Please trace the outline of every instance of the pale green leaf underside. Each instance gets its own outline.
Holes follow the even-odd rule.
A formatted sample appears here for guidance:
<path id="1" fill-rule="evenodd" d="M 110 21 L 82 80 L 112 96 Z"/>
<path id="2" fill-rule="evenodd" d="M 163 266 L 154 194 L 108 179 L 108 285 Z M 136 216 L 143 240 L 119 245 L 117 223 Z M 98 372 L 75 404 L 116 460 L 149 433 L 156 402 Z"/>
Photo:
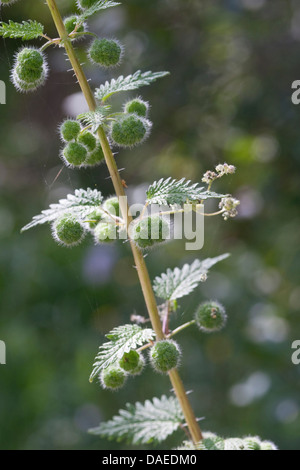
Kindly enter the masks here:
<path id="1" fill-rule="evenodd" d="M 106 336 L 110 341 L 100 346 L 99 351 L 95 359 L 93 366 L 93 370 L 90 376 L 90 383 L 99 374 L 101 370 L 106 368 L 121 359 L 124 353 L 143 345 L 145 343 L 147 343 L 155 338 L 155 334 L 153 330 L 149 328 L 143 329 L 139 326 L 135 324 L 126 324 L 128 325 L 119 326 L 114 329 Z"/>
<path id="2" fill-rule="evenodd" d="M 120 410 L 118 415 L 113 417 L 110 421 L 102 423 L 96 428 L 90 429 L 90 433 L 118 441 L 125 440 L 129 443 L 136 444 L 146 444 L 152 442 L 161 442 L 178 429 L 180 425 L 184 422 L 184 418 L 178 402 L 175 397 L 168 398 L 164 395 L 159 399 L 155 397 L 152 401 L 146 400 L 144 404 L 138 402 L 135 405 L 127 404 L 125 410 Z"/>
<path id="3" fill-rule="evenodd" d="M 41 214 L 34 216 L 31 222 L 22 228 L 21 232 L 41 224 L 52 222 L 65 213 L 71 213 L 79 219 L 83 221 L 97 208 L 99 207 L 103 200 L 101 192 L 89 188 L 86 190 L 80 189 L 75 191 L 74 195 L 69 194 L 66 199 L 62 199 L 56 204 L 51 204 L 49 209 L 43 210 Z"/>
<path id="4" fill-rule="evenodd" d="M 120 3 L 108 0 L 99 0 L 99 1 L 90 7 L 86 9 L 83 13 L 79 15 L 79 22 L 83 22 L 96 13 L 101 10 L 102 10 L 120 5 Z"/>
<path id="5" fill-rule="evenodd" d="M 174 270 L 168 269 L 166 273 L 163 273 L 154 279 L 153 288 L 156 296 L 162 299 L 172 301 L 183 297 L 191 293 L 203 280 L 203 275 L 207 274 L 210 268 L 217 263 L 227 258 L 230 254 L 225 254 L 212 258 L 208 258 L 202 261 L 197 259 L 191 264 L 186 264 L 180 269 L 176 267 Z"/>
<path id="6" fill-rule="evenodd" d="M 169 205 L 173 205 L 177 204 L 181 205 L 188 202 L 196 202 L 212 198 L 221 198 L 226 195 L 218 194 L 214 192 L 208 191 L 203 187 L 199 187 L 198 183 L 190 184 L 192 182 L 183 178 L 180 180 L 175 180 L 170 177 L 166 179 L 161 179 L 150 186 L 147 191 L 147 202 L 150 204 Z"/>
<path id="7" fill-rule="evenodd" d="M 113 79 L 109 82 L 107 81 L 95 90 L 95 97 L 99 100 L 104 101 L 114 94 L 123 91 L 128 91 L 137 89 L 143 86 L 149 85 L 156 80 L 165 76 L 169 74 L 169 72 L 154 72 L 149 71 L 142 73 L 141 71 L 137 71 L 132 75 L 126 76 L 128 77 L 121 76 L 116 79 Z"/>
<path id="8" fill-rule="evenodd" d="M 10 19 L 8 23 L 0 22 L 0 36 L 3 36 L 5 38 L 20 38 L 24 40 L 29 40 L 37 38 L 43 35 L 44 31 L 44 26 L 36 21 L 34 20 L 23 21 L 22 23 L 17 23 L 11 20 Z"/>

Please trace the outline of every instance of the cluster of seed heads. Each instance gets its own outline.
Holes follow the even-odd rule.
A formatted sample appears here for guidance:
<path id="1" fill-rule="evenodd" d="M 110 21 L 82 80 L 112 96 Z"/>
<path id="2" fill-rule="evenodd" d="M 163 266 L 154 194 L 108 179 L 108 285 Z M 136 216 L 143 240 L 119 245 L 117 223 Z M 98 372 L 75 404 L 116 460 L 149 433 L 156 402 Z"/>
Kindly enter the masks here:
<path id="1" fill-rule="evenodd" d="M 141 353 L 135 350 L 130 350 L 129 352 L 124 354 L 117 364 L 116 363 L 102 370 L 99 377 L 101 386 L 104 388 L 115 390 L 121 388 L 125 383 L 129 375 L 130 376 L 135 376 L 141 374 L 145 365 L 145 359 Z M 150 348 L 149 357 L 151 365 L 156 372 L 165 374 L 179 365 L 181 354 L 180 348 L 176 342 L 172 340 L 162 340 L 154 343 L 154 345 Z"/>
<path id="2" fill-rule="evenodd" d="M 88 232 L 92 233 L 96 244 L 111 242 L 117 238 L 117 226 L 114 221 L 114 217 L 118 217 L 119 211 L 119 203 L 117 197 L 110 197 L 105 201 L 103 205 L 90 214 L 87 218 L 83 220 L 71 212 L 66 212 L 58 217 L 56 219 L 52 224 L 52 231 L 53 237 L 60 245 L 67 247 L 72 247 L 77 245 L 83 241 Z"/>
<path id="3" fill-rule="evenodd" d="M 16 54 L 13 68 L 11 72 L 11 79 L 17 90 L 24 92 L 28 92 L 36 90 L 39 86 L 43 85 L 46 80 L 48 73 L 48 67 L 46 58 L 43 52 L 41 52 L 38 48 L 30 47 L 24 47 Z"/>
<path id="4" fill-rule="evenodd" d="M 66 119 L 60 126 L 60 136 L 65 145 L 61 153 L 61 157 L 67 167 L 76 168 L 89 167 L 101 164 L 104 160 L 104 156 L 100 142 L 97 136 L 96 136 L 87 130 L 84 130 L 79 122 L 71 119 Z"/>
<path id="5" fill-rule="evenodd" d="M 148 249 L 154 246 L 155 244 L 165 242 L 170 236 L 170 228 L 169 221 L 158 215 L 150 215 L 152 216 L 147 216 L 133 223 L 129 228 L 129 233 L 130 237 L 136 244 L 140 249 Z"/>

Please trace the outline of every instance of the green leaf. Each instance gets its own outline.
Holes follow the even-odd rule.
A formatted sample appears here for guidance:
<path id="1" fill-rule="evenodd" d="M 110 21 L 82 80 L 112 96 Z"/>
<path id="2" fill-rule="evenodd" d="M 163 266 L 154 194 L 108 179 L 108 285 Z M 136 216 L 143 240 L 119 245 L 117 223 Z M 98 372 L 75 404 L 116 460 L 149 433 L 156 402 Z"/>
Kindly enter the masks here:
<path id="1" fill-rule="evenodd" d="M 22 23 L 17 23 L 9 19 L 9 23 L 0 22 L 0 36 L 12 38 L 20 38 L 24 40 L 29 40 L 37 38 L 43 35 L 44 31 L 44 26 L 36 21 L 34 20 L 23 21 Z"/>
<path id="2" fill-rule="evenodd" d="M 162 299 L 172 301 L 183 297 L 189 294 L 203 281 L 210 268 L 217 263 L 229 257 L 229 254 L 225 254 L 212 258 L 208 258 L 202 261 L 197 259 L 191 264 L 186 264 L 180 269 L 176 267 L 174 270 L 169 269 L 159 277 L 156 277 L 153 284 L 153 288 L 156 296 Z"/>
<path id="3" fill-rule="evenodd" d="M 169 72 L 159 72 L 153 73 L 150 71 L 142 73 L 141 71 L 137 71 L 132 75 L 126 76 L 128 77 L 121 76 L 116 79 L 112 79 L 110 82 L 106 81 L 105 83 L 95 90 L 95 97 L 99 100 L 104 101 L 117 92 L 126 91 L 137 89 L 142 86 L 150 85 L 150 84 L 158 79 L 163 77 L 169 74 Z"/>
<path id="4" fill-rule="evenodd" d="M 77 116 L 77 120 L 78 120 L 82 121 L 85 125 L 91 128 L 91 132 L 96 133 L 99 127 L 103 125 L 106 119 L 106 115 L 108 111 L 110 108 L 110 106 L 101 106 L 103 107 L 99 107 L 94 111 L 89 111 L 81 114 Z"/>
<path id="5" fill-rule="evenodd" d="M 203 187 L 199 187 L 197 183 L 193 184 L 184 178 L 180 180 L 175 180 L 170 177 L 166 179 L 160 179 L 159 181 L 155 182 L 148 188 L 147 195 L 147 202 L 150 204 L 169 205 L 173 205 L 177 204 L 182 205 L 189 202 L 197 202 L 211 198 L 220 198 L 225 197 L 225 195 L 208 191 Z"/>
<path id="6" fill-rule="evenodd" d="M 130 350 L 149 342 L 155 338 L 155 334 L 153 330 L 149 328 L 143 329 L 139 326 L 135 324 L 127 324 L 115 328 L 106 336 L 110 341 L 100 346 L 99 351 L 95 359 L 95 362 L 93 366 L 93 370 L 90 376 L 90 383 L 99 374 L 101 370 L 106 368 L 110 365 L 120 360 L 125 352 L 128 353 Z"/>
<path id="7" fill-rule="evenodd" d="M 86 190 L 80 189 L 75 191 L 75 195 L 69 194 L 66 199 L 62 199 L 56 204 L 51 204 L 49 209 L 43 210 L 41 214 L 34 216 L 31 222 L 22 228 L 21 232 L 41 224 L 52 222 L 65 213 L 70 212 L 79 219 L 84 220 L 97 208 L 99 207 L 103 200 L 101 192 L 89 188 Z"/>
<path id="8" fill-rule="evenodd" d="M 83 22 L 96 13 L 101 10 L 120 5 L 120 3 L 108 0 L 99 0 L 99 1 L 88 8 L 80 15 L 79 16 L 79 23 Z"/>
<path id="9" fill-rule="evenodd" d="M 164 395 L 159 399 L 155 397 L 152 401 L 146 400 L 144 404 L 138 402 L 135 405 L 127 404 L 125 410 L 120 410 L 118 415 L 113 417 L 110 421 L 102 423 L 98 427 L 89 430 L 90 433 L 118 441 L 125 440 L 130 443 L 135 444 L 145 444 L 153 442 L 162 442 L 170 435 L 177 430 L 184 421 L 184 418 L 178 402 L 175 397 L 168 398 Z"/>

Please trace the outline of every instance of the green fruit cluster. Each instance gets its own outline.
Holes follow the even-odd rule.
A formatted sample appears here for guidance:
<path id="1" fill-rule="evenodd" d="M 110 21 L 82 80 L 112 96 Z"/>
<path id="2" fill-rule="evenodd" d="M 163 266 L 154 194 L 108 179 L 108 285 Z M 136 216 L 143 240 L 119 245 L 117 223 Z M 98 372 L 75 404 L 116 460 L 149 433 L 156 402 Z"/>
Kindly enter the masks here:
<path id="1" fill-rule="evenodd" d="M 158 215 L 151 215 L 153 216 L 148 216 L 132 224 L 129 231 L 130 237 L 136 244 L 139 248 L 143 249 L 152 248 L 156 243 L 161 243 L 168 239 L 170 235 L 170 229 L 169 222 L 165 219 Z"/>
<path id="2" fill-rule="evenodd" d="M 142 117 L 135 113 L 131 114 L 124 113 L 117 119 L 111 124 L 110 132 L 110 136 L 112 143 L 120 147 L 132 147 L 142 143 L 149 135 L 151 130 L 152 124 L 148 119 Z"/>
<path id="3" fill-rule="evenodd" d="M 181 354 L 180 348 L 176 342 L 172 340 L 162 340 L 156 342 L 150 351 L 150 361 L 155 371 L 162 373 L 166 373 L 175 368 L 179 365 Z"/>
<path id="4" fill-rule="evenodd" d="M 55 220 L 52 226 L 52 233 L 55 240 L 59 243 L 64 246 L 71 247 L 79 244 L 85 237 L 86 231 L 82 224 L 77 220 L 75 216 L 70 213 L 66 213 L 60 217 Z"/>
<path id="5" fill-rule="evenodd" d="M 200 304 L 194 315 L 195 322 L 200 330 L 206 333 L 210 333 L 218 331 L 222 329 L 225 325 L 227 320 L 227 316 L 224 308 L 219 302 L 215 301 L 211 301 L 209 302 L 205 302 Z"/>
<path id="6" fill-rule="evenodd" d="M 115 40 L 111 39 L 102 38 L 102 39 L 97 38 L 93 40 L 88 52 L 91 62 L 95 64 L 106 68 L 109 67 L 114 67 L 120 64 L 121 59 L 123 54 L 123 48 L 119 42 Z"/>
<path id="7" fill-rule="evenodd" d="M 61 153 L 61 158 L 68 167 L 74 168 L 89 167 L 101 164 L 104 160 L 104 155 L 99 141 L 91 132 L 82 129 L 81 125 L 77 120 L 67 119 L 60 126 L 60 132 L 61 138 L 65 145 Z"/>
<path id="8" fill-rule="evenodd" d="M 43 85 L 46 80 L 48 73 L 48 65 L 44 54 L 39 49 L 32 47 L 23 47 L 16 55 L 14 65 L 11 74 L 11 80 L 18 91 L 25 92 L 35 91 L 39 86 Z"/>

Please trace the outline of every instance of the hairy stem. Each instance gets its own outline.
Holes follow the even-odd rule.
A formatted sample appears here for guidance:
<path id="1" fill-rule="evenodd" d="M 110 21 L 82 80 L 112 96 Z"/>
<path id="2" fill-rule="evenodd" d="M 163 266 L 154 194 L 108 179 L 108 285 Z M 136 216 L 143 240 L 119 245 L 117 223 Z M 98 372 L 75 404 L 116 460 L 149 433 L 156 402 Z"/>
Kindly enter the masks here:
<path id="1" fill-rule="evenodd" d="M 59 35 L 61 39 L 61 43 L 64 47 L 90 110 L 95 112 L 97 104 L 85 74 L 73 48 L 71 41 L 68 37 L 61 15 L 55 0 L 46 0 Z M 148 271 L 141 250 L 130 240 L 131 247 L 140 283 L 151 322 L 156 335 L 157 340 L 161 340 L 165 338 L 162 328 L 156 301 Z M 119 199 L 121 212 L 128 228 L 132 220 L 130 215 L 126 197 L 116 162 L 105 133 L 102 127 L 99 127 L 98 134 L 106 162 L 115 191 Z M 176 395 L 179 401 L 189 429 L 192 438 L 195 444 L 202 439 L 202 435 L 181 380 L 177 370 L 173 370 L 168 373 Z"/>

